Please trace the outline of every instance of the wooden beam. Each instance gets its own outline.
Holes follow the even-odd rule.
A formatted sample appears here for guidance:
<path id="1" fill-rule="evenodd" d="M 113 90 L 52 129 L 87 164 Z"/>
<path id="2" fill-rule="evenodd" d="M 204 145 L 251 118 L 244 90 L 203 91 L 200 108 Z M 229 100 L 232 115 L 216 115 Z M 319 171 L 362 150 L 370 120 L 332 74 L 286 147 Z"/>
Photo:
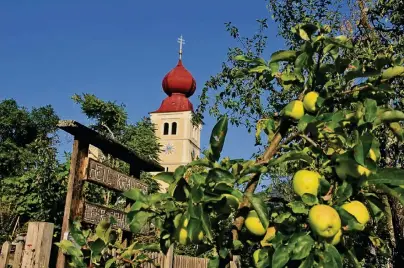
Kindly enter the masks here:
<path id="1" fill-rule="evenodd" d="M 136 152 L 113 139 L 100 134 L 97 132 L 75 121 L 71 120 L 61 120 L 58 124 L 59 128 L 73 135 L 77 139 L 81 140 L 93 145 L 101 150 L 106 154 L 110 154 L 114 157 L 122 160 L 130 164 L 132 169 L 136 169 L 136 173 L 140 173 L 140 171 L 164 171 L 164 168 L 160 164 L 155 161 L 145 158 L 137 154 Z"/>
<path id="2" fill-rule="evenodd" d="M 54 227 L 54 223 L 40 222 L 30 222 L 28 225 L 28 229 L 25 244 L 24 252 L 22 262 L 22 268 L 36 268 L 49 267 L 49 263 L 52 245 Z"/>
<path id="3" fill-rule="evenodd" d="M 86 171 L 88 159 L 88 151 L 89 145 L 86 141 L 82 141 L 76 138 L 73 145 L 69 175 L 65 205 L 64 215 L 61 233 L 61 241 L 68 238 L 69 226 L 70 220 L 74 220 L 77 216 L 81 216 L 83 212 L 82 192 L 83 180 Z M 59 249 L 56 268 L 65 268 L 65 256 L 60 248 Z"/>

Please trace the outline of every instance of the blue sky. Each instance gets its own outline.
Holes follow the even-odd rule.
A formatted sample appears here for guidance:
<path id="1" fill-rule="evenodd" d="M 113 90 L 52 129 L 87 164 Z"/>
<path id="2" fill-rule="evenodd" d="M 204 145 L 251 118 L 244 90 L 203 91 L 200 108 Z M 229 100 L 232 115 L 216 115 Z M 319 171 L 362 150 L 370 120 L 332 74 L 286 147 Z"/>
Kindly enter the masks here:
<path id="1" fill-rule="evenodd" d="M 51 104 L 62 119 L 73 119 L 80 122 L 88 123 L 78 107 L 71 100 L 71 96 L 76 93 L 92 93 L 105 100 L 117 101 L 126 105 L 132 123 L 158 108 L 165 95 L 161 87 L 161 82 L 165 74 L 176 65 L 178 58 L 178 47 L 177 38 L 182 34 L 186 42 L 183 59 L 185 67 L 190 70 L 197 82 L 197 90 L 191 100 L 197 107 L 200 92 L 205 81 L 220 70 L 221 64 L 226 58 L 227 48 L 235 43 L 225 30 L 224 23 L 230 21 L 240 28 L 242 34 L 251 35 L 256 29 L 256 19 L 268 17 L 265 0 L 223 0 L 187 1 L 183 0 L 159 1 L 96 1 L 92 0 L 48 1 L 43 0 L 29 1 L 2 0 L 0 4 L 0 100 L 13 97 L 21 105 L 28 107 Z M 228 155 L 233 158 L 249 158 L 254 151 L 254 137 L 243 129 L 230 128 L 223 155 Z M 269 20 L 270 52 L 279 49 L 283 46 L 283 40 L 276 36 L 276 24 Z M 206 147 L 214 120 L 207 115 L 202 135 L 202 147 Z M 62 134 L 60 150 L 70 150 L 72 140 L 68 135 Z"/>

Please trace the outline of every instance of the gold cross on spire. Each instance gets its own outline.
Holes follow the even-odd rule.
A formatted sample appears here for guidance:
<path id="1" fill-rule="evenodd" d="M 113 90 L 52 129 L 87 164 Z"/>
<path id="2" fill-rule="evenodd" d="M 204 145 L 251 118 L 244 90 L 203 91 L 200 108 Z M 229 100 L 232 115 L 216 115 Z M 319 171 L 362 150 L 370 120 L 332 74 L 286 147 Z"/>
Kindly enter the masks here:
<path id="1" fill-rule="evenodd" d="M 178 37 L 177 43 L 178 42 L 180 44 L 179 57 L 180 61 L 182 59 L 182 55 L 183 51 L 182 53 L 182 48 L 185 43 L 185 39 L 184 41 L 182 34 L 179 39 Z"/>

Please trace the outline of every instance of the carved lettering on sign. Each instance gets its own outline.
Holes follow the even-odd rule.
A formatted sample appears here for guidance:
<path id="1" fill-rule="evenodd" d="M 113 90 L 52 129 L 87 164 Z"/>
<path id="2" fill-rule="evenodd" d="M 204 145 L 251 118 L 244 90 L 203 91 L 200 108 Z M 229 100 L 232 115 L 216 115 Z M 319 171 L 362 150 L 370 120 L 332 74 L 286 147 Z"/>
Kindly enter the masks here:
<path id="1" fill-rule="evenodd" d="M 104 219 L 108 220 L 111 216 L 116 220 L 116 224 L 111 225 L 116 228 L 121 228 L 121 229 L 126 231 L 130 231 L 129 225 L 127 224 L 126 217 L 126 213 L 116 210 L 97 205 L 90 203 L 86 202 L 84 206 L 84 210 L 83 221 L 89 223 L 97 225 L 100 221 Z"/>
<path id="2" fill-rule="evenodd" d="M 145 193 L 147 192 L 147 186 L 138 180 L 130 177 L 126 175 L 112 169 L 92 159 L 89 159 L 88 169 L 87 174 L 87 180 L 91 181 L 100 185 L 108 187 L 108 188 L 123 192 L 129 190 L 133 188 L 137 188 L 141 190 Z"/>

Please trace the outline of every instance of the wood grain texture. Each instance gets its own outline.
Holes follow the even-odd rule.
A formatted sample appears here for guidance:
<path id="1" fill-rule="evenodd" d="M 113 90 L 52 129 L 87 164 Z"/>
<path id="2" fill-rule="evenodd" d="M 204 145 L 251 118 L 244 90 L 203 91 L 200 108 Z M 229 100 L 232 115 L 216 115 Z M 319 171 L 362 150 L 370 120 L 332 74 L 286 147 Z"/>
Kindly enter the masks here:
<path id="1" fill-rule="evenodd" d="M 25 244 L 24 253 L 22 259 L 22 268 L 45 268 L 49 267 L 49 263 L 53 237 L 54 225 L 53 223 L 41 222 L 29 222 L 28 229 Z"/>
<path id="2" fill-rule="evenodd" d="M 164 171 L 164 168 L 160 164 L 155 161 L 145 158 L 139 155 L 133 150 L 125 146 L 118 141 L 100 134 L 92 129 L 89 128 L 75 121 L 71 120 L 60 120 L 58 124 L 59 128 L 69 133 L 79 140 L 89 143 L 102 150 L 104 153 L 109 154 L 126 162 L 131 165 L 131 168 L 137 170 L 138 174 L 141 171 Z"/>
<path id="3" fill-rule="evenodd" d="M 86 169 L 88 158 L 88 152 L 89 144 L 85 142 L 75 139 L 74 141 L 72 153 L 71 158 L 71 163 L 70 167 L 66 198 L 65 205 L 64 215 L 61 233 L 61 241 L 66 238 L 68 233 L 69 227 L 69 221 L 77 216 L 81 216 L 83 211 L 82 192 L 82 186 L 83 182 L 82 180 L 85 176 Z M 65 256 L 60 248 L 59 250 L 56 268 L 65 268 Z"/>
<path id="4" fill-rule="evenodd" d="M 13 268 L 17 268 L 21 267 L 22 263 L 22 258 L 23 254 L 24 244 L 22 242 L 18 242 L 20 243 L 17 243 L 14 254 L 13 263 Z"/>
<path id="5" fill-rule="evenodd" d="M 139 180 L 117 171 L 93 159 L 89 159 L 86 178 L 87 180 L 102 186 L 121 192 L 127 191 L 133 188 L 137 188 L 141 190 L 146 194 L 148 186 Z"/>
<path id="6" fill-rule="evenodd" d="M 5 268 L 7 267 L 10 256 L 11 244 L 10 242 L 6 241 L 2 246 L 1 250 L 0 259 L 0 268 Z"/>

